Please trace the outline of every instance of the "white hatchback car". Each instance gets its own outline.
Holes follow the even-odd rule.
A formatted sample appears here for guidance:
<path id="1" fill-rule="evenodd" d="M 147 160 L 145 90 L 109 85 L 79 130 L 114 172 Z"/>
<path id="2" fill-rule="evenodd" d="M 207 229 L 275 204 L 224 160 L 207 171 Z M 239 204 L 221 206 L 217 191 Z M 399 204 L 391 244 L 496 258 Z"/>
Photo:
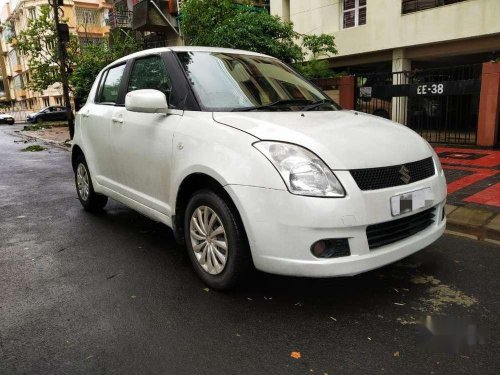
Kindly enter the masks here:
<path id="1" fill-rule="evenodd" d="M 102 209 L 110 197 L 172 228 L 177 240 L 185 243 L 196 272 L 211 288 L 226 289 L 235 286 L 252 266 L 266 272 L 285 275 L 316 277 L 352 275 L 371 270 L 401 259 L 431 244 L 441 236 L 445 228 L 446 181 L 439 160 L 430 145 L 407 127 L 370 115 L 341 109 L 320 90 L 275 58 L 251 52 L 216 48 L 174 47 L 143 51 L 123 58 L 106 67 L 97 77 L 86 104 L 77 115 L 72 157 L 79 199 L 86 210 Z"/>

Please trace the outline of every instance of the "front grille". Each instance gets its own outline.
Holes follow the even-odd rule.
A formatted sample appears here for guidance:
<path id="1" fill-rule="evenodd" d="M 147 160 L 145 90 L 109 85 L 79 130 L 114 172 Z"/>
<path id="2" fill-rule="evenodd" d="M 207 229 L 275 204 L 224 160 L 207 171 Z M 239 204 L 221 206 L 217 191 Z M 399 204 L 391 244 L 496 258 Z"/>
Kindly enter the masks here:
<path id="1" fill-rule="evenodd" d="M 434 223 L 435 214 L 434 213 L 435 209 L 431 208 L 416 214 L 399 219 L 368 226 L 366 231 L 370 250 L 371 250 L 399 241 L 409 237 L 425 229 Z"/>
<path id="2" fill-rule="evenodd" d="M 358 186 L 362 190 L 373 190 L 397 186 L 404 185 L 408 183 L 412 183 L 433 176 L 435 173 L 434 163 L 432 157 L 418 161 L 409 163 L 386 167 L 363 169 L 359 169 L 351 170 L 350 172 Z M 404 172 L 402 173 L 403 166 L 405 167 L 410 180 L 405 180 Z"/>

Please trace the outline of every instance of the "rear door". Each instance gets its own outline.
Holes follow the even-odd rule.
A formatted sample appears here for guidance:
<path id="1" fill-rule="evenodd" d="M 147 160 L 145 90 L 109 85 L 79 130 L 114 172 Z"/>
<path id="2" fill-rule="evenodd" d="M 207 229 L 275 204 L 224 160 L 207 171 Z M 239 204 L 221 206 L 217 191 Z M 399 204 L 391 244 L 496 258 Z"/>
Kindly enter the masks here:
<path id="1" fill-rule="evenodd" d="M 94 178 L 98 183 L 111 189 L 116 190 L 116 181 L 117 177 L 114 157 L 112 149 L 113 146 L 110 133 L 113 112 L 118 102 L 122 80 L 125 72 L 126 64 L 124 63 L 107 69 L 101 76 L 99 85 L 94 102 L 88 103 L 81 110 L 82 133 L 83 135 L 86 158 Z"/>
<path id="2" fill-rule="evenodd" d="M 180 121 L 182 114 L 180 110 L 170 109 L 168 114 L 141 113 L 128 111 L 125 107 L 116 107 L 113 114 L 113 121 L 111 127 L 111 136 L 114 145 L 113 152 L 117 162 L 117 181 L 122 194 L 157 211 L 170 216 L 172 210 L 168 204 L 169 198 L 170 174 L 172 151 L 173 134 Z M 171 80 L 162 56 L 157 54 L 136 58 L 130 65 L 130 75 L 124 93 L 141 89 L 154 89 L 163 92 L 169 101 L 172 91 Z"/>

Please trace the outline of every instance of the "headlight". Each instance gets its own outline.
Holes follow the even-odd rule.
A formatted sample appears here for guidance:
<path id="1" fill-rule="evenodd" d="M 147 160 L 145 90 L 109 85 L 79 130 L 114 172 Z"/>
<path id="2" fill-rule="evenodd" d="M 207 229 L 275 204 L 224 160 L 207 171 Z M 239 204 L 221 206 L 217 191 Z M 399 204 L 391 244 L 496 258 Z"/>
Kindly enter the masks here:
<path id="1" fill-rule="evenodd" d="M 442 174 L 443 172 L 443 170 L 439 157 L 435 151 L 433 149 L 433 158 L 438 174 Z"/>
<path id="2" fill-rule="evenodd" d="M 314 154 L 306 149 L 296 145 L 285 143 L 269 141 L 261 141 L 253 144 L 261 153 L 265 155 L 278 171 L 283 179 L 287 187 L 291 193 L 299 195 L 322 197 L 345 197 L 345 191 L 340 183 L 328 166 Z"/>
<path id="3" fill-rule="evenodd" d="M 443 172 L 443 170 L 439 157 L 432 146 L 428 143 L 427 144 L 432 153 L 432 157 L 438 174 L 442 174 Z"/>

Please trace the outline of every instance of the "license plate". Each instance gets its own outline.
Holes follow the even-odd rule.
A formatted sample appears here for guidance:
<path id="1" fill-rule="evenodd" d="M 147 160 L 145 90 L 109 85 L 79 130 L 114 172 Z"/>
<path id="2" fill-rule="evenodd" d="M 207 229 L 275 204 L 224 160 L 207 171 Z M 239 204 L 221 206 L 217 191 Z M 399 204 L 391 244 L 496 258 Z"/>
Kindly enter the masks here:
<path id="1" fill-rule="evenodd" d="M 431 188 L 426 188 L 418 190 L 398 195 L 391 197 L 391 211 L 393 216 L 397 216 L 423 208 L 431 206 L 433 201 L 433 196 Z"/>

